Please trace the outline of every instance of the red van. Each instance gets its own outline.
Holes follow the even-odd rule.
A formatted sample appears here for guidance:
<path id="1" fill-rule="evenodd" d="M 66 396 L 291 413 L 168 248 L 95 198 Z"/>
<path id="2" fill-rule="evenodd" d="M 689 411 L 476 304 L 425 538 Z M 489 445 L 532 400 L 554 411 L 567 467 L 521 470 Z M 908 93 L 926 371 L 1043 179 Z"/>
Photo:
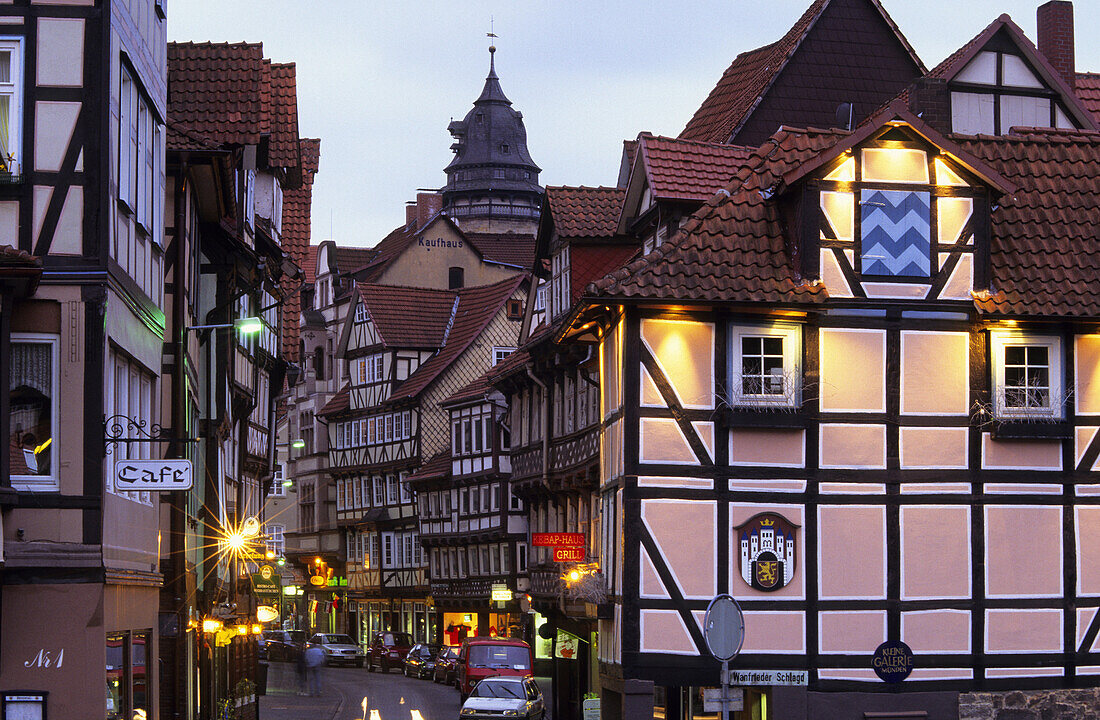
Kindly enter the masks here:
<path id="1" fill-rule="evenodd" d="M 462 643 L 456 663 L 455 683 L 464 702 L 476 683 L 487 677 L 502 675 L 507 676 L 533 676 L 533 651 L 525 641 L 515 639 L 478 636 L 465 639 Z"/>

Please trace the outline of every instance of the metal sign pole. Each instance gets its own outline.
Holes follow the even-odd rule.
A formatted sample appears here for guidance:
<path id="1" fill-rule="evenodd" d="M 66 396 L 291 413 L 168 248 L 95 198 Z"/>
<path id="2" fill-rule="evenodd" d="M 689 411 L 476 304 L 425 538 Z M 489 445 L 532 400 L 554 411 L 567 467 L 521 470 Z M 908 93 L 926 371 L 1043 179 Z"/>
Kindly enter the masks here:
<path id="1" fill-rule="evenodd" d="M 729 676 L 729 661 L 723 659 L 720 680 L 721 680 L 722 698 L 721 720 L 729 720 L 729 686 L 728 682 Z"/>

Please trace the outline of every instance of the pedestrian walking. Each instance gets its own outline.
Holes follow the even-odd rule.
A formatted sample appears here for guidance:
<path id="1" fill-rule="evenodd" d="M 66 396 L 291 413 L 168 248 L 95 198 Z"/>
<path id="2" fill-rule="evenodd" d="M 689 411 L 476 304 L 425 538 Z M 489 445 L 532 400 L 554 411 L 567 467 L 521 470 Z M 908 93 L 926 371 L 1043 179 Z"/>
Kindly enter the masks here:
<path id="1" fill-rule="evenodd" d="M 322 679 L 321 674 L 324 662 L 324 653 L 320 646 L 315 645 L 311 645 L 306 648 L 304 655 L 305 663 L 307 669 L 309 685 L 309 696 L 320 696 L 322 693 Z"/>
<path id="2" fill-rule="evenodd" d="M 297 684 L 297 694 L 304 696 L 307 692 L 307 670 L 305 658 L 304 647 L 297 650 L 295 659 Z"/>

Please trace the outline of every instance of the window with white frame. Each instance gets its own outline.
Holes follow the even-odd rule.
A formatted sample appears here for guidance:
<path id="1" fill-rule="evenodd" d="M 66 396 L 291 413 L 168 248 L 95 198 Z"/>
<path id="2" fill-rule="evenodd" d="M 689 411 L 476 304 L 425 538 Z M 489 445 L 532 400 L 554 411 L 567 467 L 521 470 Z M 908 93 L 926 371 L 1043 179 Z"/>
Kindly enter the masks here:
<path id="1" fill-rule="evenodd" d="M 355 374 L 354 377 L 356 384 L 360 385 L 381 382 L 384 378 L 384 364 L 382 352 L 358 358 L 353 361 Z"/>
<path id="2" fill-rule="evenodd" d="M 391 504 L 398 504 L 398 486 L 397 477 L 391 474 L 386 476 L 386 503 Z"/>
<path id="3" fill-rule="evenodd" d="M 368 318 L 368 314 L 366 306 L 361 302 L 356 305 L 354 318 L 354 322 L 359 323 L 367 322 Z"/>
<path id="4" fill-rule="evenodd" d="M 373 477 L 373 499 L 375 507 L 380 507 L 385 505 L 385 494 L 383 477 L 378 476 Z"/>
<path id="5" fill-rule="evenodd" d="M 413 501 L 413 495 L 407 481 L 407 472 L 401 472 L 398 477 L 400 497 L 401 503 L 408 503 Z"/>
<path id="6" fill-rule="evenodd" d="M 382 561 L 385 567 L 394 567 L 394 533 L 390 532 L 382 533 Z"/>
<path id="7" fill-rule="evenodd" d="M 497 365 L 514 352 L 516 349 L 515 347 L 499 346 L 494 346 L 492 349 L 492 365 Z"/>
<path id="8" fill-rule="evenodd" d="M 557 317 L 568 309 L 571 302 L 569 255 L 569 246 L 565 245 L 551 258 L 551 317 Z"/>
<path id="9" fill-rule="evenodd" d="M 271 497 L 286 497 L 286 488 L 284 484 L 286 476 L 285 465 L 279 464 L 274 471 L 272 481 L 268 495 Z"/>
<path id="10" fill-rule="evenodd" d="M 266 542 L 267 550 L 273 552 L 276 557 L 282 557 L 285 553 L 285 525 L 279 524 L 267 524 L 264 531 L 267 538 Z"/>
<path id="11" fill-rule="evenodd" d="M 730 387 L 730 401 L 735 406 L 788 407 L 797 406 L 800 401 L 800 384 L 801 330 L 798 325 L 777 324 L 756 326 L 738 325 L 731 326 L 729 355 L 731 368 Z"/>
<path id="12" fill-rule="evenodd" d="M 22 139 L 23 103 L 22 93 L 23 83 L 23 44 L 20 38 L 4 37 L 0 39 L 0 152 L 7 170 L 12 174 L 18 174 L 22 161 Z"/>
<path id="13" fill-rule="evenodd" d="M 9 473 L 12 486 L 20 489 L 41 490 L 57 490 L 59 486 L 58 461 L 59 446 L 58 437 L 60 404 L 59 389 L 59 336 L 43 334 L 16 334 L 12 333 L 9 378 L 9 446 L 12 450 L 9 459 Z"/>
<path id="14" fill-rule="evenodd" d="M 119 415 L 128 418 L 141 427 L 150 427 L 160 420 L 156 410 L 156 376 L 123 354 L 112 349 L 109 354 L 108 385 L 106 413 L 108 417 Z M 154 450 L 153 443 L 132 443 L 118 445 L 113 449 L 112 456 L 115 462 L 126 459 L 152 459 Z M 108 491 L 135 501 L 151 504 L 150 492 L 129 491 L 117 485 L 113 470 L 107 484 Z M 236 461 L 236 450 L 229 452 L 228 460 Z M 131 430 L 126 433 L 130 437 L 136 437 L 136 430 Z"/>
<path id="15" fill-rule="evenodd" d="M 1002 332 L 993 332 L 991 336 L 991 356 L 993 364 L 994 411 L 997 417 L 1010 419 L 1059 418 L 1063 416 L 1063 370 L 1061 341 L 1058 337 Z"/>

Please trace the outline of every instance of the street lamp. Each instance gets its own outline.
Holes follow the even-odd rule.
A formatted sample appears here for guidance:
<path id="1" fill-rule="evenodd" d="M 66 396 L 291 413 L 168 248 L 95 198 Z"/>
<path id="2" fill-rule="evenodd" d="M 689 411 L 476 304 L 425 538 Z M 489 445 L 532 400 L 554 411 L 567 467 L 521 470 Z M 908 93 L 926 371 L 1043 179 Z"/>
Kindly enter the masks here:
<path id="1" fill-rule="evenodd" d="M 263 323 L 261 319 L 257 317 L 246 317 L 234 321 L 230 323 L 210 324 L 187 326 L 185 330 L 212 330 L 236 328 L 241 334 L 248 335 L 257 334 L 263 330 Z"/>

